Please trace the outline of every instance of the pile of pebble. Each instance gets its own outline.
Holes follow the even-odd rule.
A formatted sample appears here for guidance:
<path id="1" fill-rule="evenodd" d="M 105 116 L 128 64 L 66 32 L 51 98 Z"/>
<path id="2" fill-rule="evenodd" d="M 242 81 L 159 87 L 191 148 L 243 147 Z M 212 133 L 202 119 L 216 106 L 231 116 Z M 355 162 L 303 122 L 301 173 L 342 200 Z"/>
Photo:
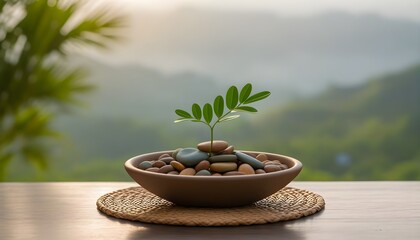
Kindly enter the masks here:
<path id="1" fill-rule="evenodd" d="M 147 171 L 165 174 L 181 175 L 212 176 L 225 176 L 240 175 L 259 174 L 279 171 L 289 168 L 278 160 L 272 160 L 268 159 L 267 155 L 262 153 L 254 157 L 248 154 L 234 150 L 233 146 L 229 146 L 227 141 L 213 141 L 212 148 L 210 142 L 204 142 L 197 145 L 197 148 L 186 148 L 178 149 L 171 154 L 162 154 L 158 159 L 151 161 L 144 161 L 139 164 L 137 168 Z M 212 149 L 210 153 L 210 148 Z"/>

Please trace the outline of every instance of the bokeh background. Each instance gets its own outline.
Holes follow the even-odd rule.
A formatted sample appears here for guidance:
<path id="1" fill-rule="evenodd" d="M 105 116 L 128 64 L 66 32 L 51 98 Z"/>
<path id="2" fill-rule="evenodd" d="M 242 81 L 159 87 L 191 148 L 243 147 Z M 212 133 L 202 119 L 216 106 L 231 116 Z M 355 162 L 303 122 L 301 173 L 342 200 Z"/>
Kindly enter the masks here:
<path id="1" fill-rule="evenodd" d="M 295 1 L 183 0 L 122 0 L 118 1 L 92 0 L 87 1 L 55 0 L 46 1 L 2 0 L 0 8 L 0 181 L 130 181 L 123 167 L 124 161 L 132 156 L 153 151 L 190 147 L 209 139 L 208 128 L 194 123 L 172 123 L 176 119 L 175 108 L 189 109 L 192 103 L 205 104 L 234 84 L 239 87 L 251 82 L 256 91 L 270 90 L 272 96 L 256 105 L 260 113 L 243 115 L 239 119 L 222 124 L 215 131 L 215 139 L 224 139 L 239 149 L 273 152 L 292 156 L 302 161 L 305 166 L 298 180 L 420 180 L 420 0 Z"/>

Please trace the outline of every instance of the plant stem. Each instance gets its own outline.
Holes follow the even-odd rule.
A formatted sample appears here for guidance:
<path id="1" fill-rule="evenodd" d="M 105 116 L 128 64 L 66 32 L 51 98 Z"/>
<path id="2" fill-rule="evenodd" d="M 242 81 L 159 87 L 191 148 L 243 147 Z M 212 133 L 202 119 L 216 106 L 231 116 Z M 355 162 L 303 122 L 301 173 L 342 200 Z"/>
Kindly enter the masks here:
<path id="1" fill-rule="evenodd" d="M 212 154 L 213 145 L 214 137 L 214 129 L 217 123 L 219 123 L 221 119 L 222 119 L 231 113 L 232 113 L 233 110 L 229 110 L 228 112 L 223 115 L 219 117 L 218 117 L 217 121 L 214 122 L 213 125 L 210 125 L 210 124 L 203 121 L 200 121 L 209 127 L 210 129 L 210 157 Z M 242 105 L 241 104 L 241 103 L 239 103 L 234 109 Z"/>
<path id="2" fill-rule="evenodd" d="M 214 124 L 211 128 L 210 126 L 210 133 L 211 131 L 210 138 L 210 142 L 211 140 L 210 145 L 210 155 L 212 155 L 213 144 L 214 132 L 214 126 L 215 126 Z"/>
<path id="3" fill-rule="evenodd" d="M 232 113 L 233 110 L 229 110 L 228 112 L 223 115 L 219 117 L 218 117 L 217 121 L 215 121 L 213 125 L 207 124 L 210 128 L 210 133 L 211 131 L 210 138 L 210 155 L 212 155 L 213 144 L 214 136 L 214 128 L 216 125 L 216 124 L 220 122 L 220 120 L 227 116 L 231 113 Z M 237 107 L 238 107 L 242 104 L 240 102 L 234 109 Z"/>

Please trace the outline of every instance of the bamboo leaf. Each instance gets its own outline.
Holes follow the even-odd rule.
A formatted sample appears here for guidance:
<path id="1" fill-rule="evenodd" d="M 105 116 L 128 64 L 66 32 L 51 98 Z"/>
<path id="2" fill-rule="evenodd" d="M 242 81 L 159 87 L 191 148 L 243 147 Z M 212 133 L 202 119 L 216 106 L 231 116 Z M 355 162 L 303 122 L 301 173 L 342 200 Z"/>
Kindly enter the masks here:
<path id="1" fill-rule="evenodd" d="M 193 118 L 190 113 L 189 113 L 185 111 L 180 109 L 176 109 L 175 112 L 177 115 L 183 118 Z"/>
<path id="2" fill-rule="evenodd" d="M 203 115 L 205 120 L 209 125 L 212 120 L 213 116 L 213 112 L 212 107 L 209 103 L 206 103 L 203 108 Z"/>
<path id="3" fill-rule="evenodd" d="M 252 85 L 249 83 L 247 84 L 242 88 L 240 93 L 239 102 L 242 103 L 247 100 L 247 99 L 250 95 L 252 90 Z"/>
<path id="4" fill-rule="evenodd" d="M 197 103 L 194 103 L 192 106 L 192 113 L 194 117 L 198 120 L 200 120 L 202 116 L 202 111 L 200 107 Z"/>
<path id="5" fill-rule="evenodd" d="M 253 107 L 247 106 L 238 106 L 240 107 L 236 107 L 235 110 L 238 111 L 254 112 L 258 112 L 256 111 L 258 110 Z"/>
<path id="6" fill-rule="evenodd" d="M 215 113 L 218 118 L 219 118 L 223 115 L 224 107 L 224 101 L 223 97 L 219 95 L 215 98 L 213 106 L 214 110 Z"/>
<path id="7" fill-rule="evenodd" d="M 247 100 L 242 103 L 247 104 L 254 102 L 262 100 L 268 97 L 271 93 L 268 91 L 264 91 L 253 95 L 247 99 Z"/>
<path id="8" fill-rule="evenodd" d="M 238 101 L 238 90 L 235 86 L 231 86 L 228 90 L 226 96 L 226 105 L 229 110 L 230 110 L 234 109 L 237 105 Z"/>

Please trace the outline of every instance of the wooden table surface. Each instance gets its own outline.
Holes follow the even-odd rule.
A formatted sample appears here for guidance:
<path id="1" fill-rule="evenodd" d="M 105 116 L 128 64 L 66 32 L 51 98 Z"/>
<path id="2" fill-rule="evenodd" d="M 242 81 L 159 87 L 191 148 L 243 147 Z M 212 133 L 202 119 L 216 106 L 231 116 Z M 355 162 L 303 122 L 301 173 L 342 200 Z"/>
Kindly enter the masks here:
<path id="1" fill-rule="evenodd" d="M 289 186 L 306 189 L 318 193 L 323 196 L 326 202 L 326 209 L 315 215 L 292 221 L 261 225 L 234 227 L 186 227 L 146 224 L 111 218 L 99 212 L 96 208 L 96 200 L 103 194 L 126 187 L 136 186 L 136 183 L 118 182 L 99 182 L 77 183 L 0 183 L 0 239 L 126 239 L 265 239 L 331 239 L 335 240 L 350 239 L 384 239 L 420 239 L 420 182 L 292 182 Z"/>

